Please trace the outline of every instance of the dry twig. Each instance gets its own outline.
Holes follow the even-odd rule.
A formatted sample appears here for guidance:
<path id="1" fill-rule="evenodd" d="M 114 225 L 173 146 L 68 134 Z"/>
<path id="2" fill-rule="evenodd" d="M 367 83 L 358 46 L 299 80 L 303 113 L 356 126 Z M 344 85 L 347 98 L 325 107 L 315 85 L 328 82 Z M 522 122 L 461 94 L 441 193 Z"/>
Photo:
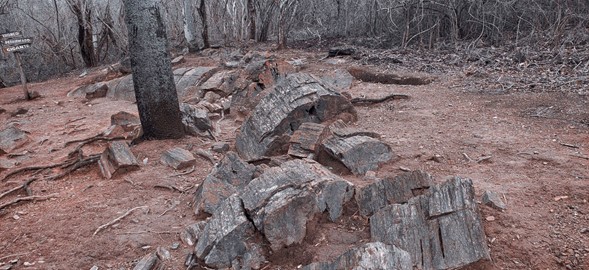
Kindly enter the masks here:
<path id="1" fill-rule="evenodd" d="M 55 197 L 59 194 L 50 194 L 52 195 L 42 196 L 31 196 L 18 198 L 10 202 L 0 205 L 0 210 L 12 205 L 16 204 L 20 202 L 27 201 L 41 201 L 50 199 Z"/>
<path id="2" fill-rule="evenodd" d="M 180 172 L 172 175 L 169 176 L 171 177 L 176 177 L 180 176 L 187 175 L 195 171 L 195 166 L 192 166 L 191 168 L 185 171 Z"/>
<path id="3" fill-rule="evenodd" d="M 98 227 L 94 233 L 93 232 L 93 236 L 94 236 L 100 232 L 101 230 L 105 229 L 114 224 L 118 222 L 129 215 L 134 211 L 143 208 L 147 208 L 147 206 L 138 206 L 140 207 L 136 207 L 129 210 L 121 216 L 116 218 L 113 220 L 109 222 Z"/>

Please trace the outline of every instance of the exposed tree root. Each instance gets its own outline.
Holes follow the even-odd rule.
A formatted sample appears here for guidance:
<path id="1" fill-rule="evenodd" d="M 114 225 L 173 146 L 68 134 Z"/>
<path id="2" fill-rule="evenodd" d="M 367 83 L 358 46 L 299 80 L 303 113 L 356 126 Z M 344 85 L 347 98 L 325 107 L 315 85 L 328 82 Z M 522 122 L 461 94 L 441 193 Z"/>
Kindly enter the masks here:
<path id="1" fill-rule="evenodd" d="M 57 197 L 57 194 L 50 194 L 52 195 L 42 196 L 32 196 L 17 198 L 14 200 L 10 202 L 0 205 L 0 210 L 1 210 L 9 206 L 25 201 L 41 201 Z"/>
<path id="2" fill-rule="evenodd" d="M 136 207 L 129 210 L 121 216 L 116 218 L 113 220 L 109 222 L 98 227 L 94 233 L 93 232 L 93 236 L 94 236 L 100 232 L 101 230 L 105 229 L 114 224 L 118 222 L 129 215 L 134 211 L 143 208 L 147 208 L 147 206 L 138 206 L 140 207 Z"/>
<path id="3" fill-rule="evenodd" d="M 380 98 L 374 98 L 376 99 L 370 98 L 354 98 L 350 100 L 351 103 L 355 105 L 368 105 L 380 103 L 393 99 L 408 99 L 411 97 L 410 96 L 402 94 L 393 94 Z"/>

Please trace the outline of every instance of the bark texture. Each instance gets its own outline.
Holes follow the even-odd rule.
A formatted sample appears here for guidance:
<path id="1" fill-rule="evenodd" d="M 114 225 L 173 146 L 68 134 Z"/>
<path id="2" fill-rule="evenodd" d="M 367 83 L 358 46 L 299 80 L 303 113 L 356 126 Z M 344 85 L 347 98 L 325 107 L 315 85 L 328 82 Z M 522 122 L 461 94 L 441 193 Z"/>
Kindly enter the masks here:
<path id="1" fill-rule="evenodd" d="M 175 87 L 169 52 L 167 51 L 168 43 L 158 1 L 152 0 L 124 0 L 129 38 L 129 47 L 131 58 L 131 64 L 133 72 L 133 80 L 138 109 L 144 133 L 144 137 L 148 139 L 162 139 L 179 138 L 184 135 L 183 127 L 180 118 L 180 113 L 177 93 Z"/>

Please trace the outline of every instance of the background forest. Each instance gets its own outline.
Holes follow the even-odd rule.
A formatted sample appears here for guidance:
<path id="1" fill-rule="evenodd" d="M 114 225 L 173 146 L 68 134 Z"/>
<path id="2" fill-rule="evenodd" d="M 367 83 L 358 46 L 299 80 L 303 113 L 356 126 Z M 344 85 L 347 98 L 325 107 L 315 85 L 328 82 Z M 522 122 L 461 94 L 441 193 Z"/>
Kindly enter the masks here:
<path id="1" fill-rule="evenodd" d="M 257 42 L 275 42 L 279 48 L 298 45 L 305 41 L 306 46 L 333 44 L 332 39 L 358 46 L 398 49 L 443 49 L 468 53 L 470 49 L 483 46 L 511 46 L 517 48 L 549 47 L 554 50 L 582 45 L 588 41 L 587 29 L 589 16 L 589 2 L 578 0 L 528 0 L 524 1 L 486 0 L 322 0 L 164 0 L 162 4 L 171 50 L 175 52 L 197 51 L 210 47 L 238 47 Z M 121 0 L 0 0 L 0 32 L 22 31 L 23 35 L 34 39 L 33 47 L 22 54 L 28 80 L 38 81 L 76 69 L 116 62 L 127 55 L 127 34 Z M 0 84 L 11 85 L 19 81 L 11 54 L 0 54 Z"/>

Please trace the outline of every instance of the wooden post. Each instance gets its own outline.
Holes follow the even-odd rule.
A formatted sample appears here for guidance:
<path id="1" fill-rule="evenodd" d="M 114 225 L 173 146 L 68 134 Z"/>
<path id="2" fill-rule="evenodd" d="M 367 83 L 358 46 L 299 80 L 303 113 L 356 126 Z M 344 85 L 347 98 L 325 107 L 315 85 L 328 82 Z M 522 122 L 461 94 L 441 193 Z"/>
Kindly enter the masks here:
<path id="1" fill-rule="evenodd" d="M 14 52 L 15 59 L 19 70 L 20 75 L 21 83 L 23 87 L 24 97 L 25 95 L 25 100 L 30 100 L 31 98 L 31 96 L 29 92 L 28 91 L 26 76 L 25 76 L 21 61 L 20 53 L 18 52 Z"/>

